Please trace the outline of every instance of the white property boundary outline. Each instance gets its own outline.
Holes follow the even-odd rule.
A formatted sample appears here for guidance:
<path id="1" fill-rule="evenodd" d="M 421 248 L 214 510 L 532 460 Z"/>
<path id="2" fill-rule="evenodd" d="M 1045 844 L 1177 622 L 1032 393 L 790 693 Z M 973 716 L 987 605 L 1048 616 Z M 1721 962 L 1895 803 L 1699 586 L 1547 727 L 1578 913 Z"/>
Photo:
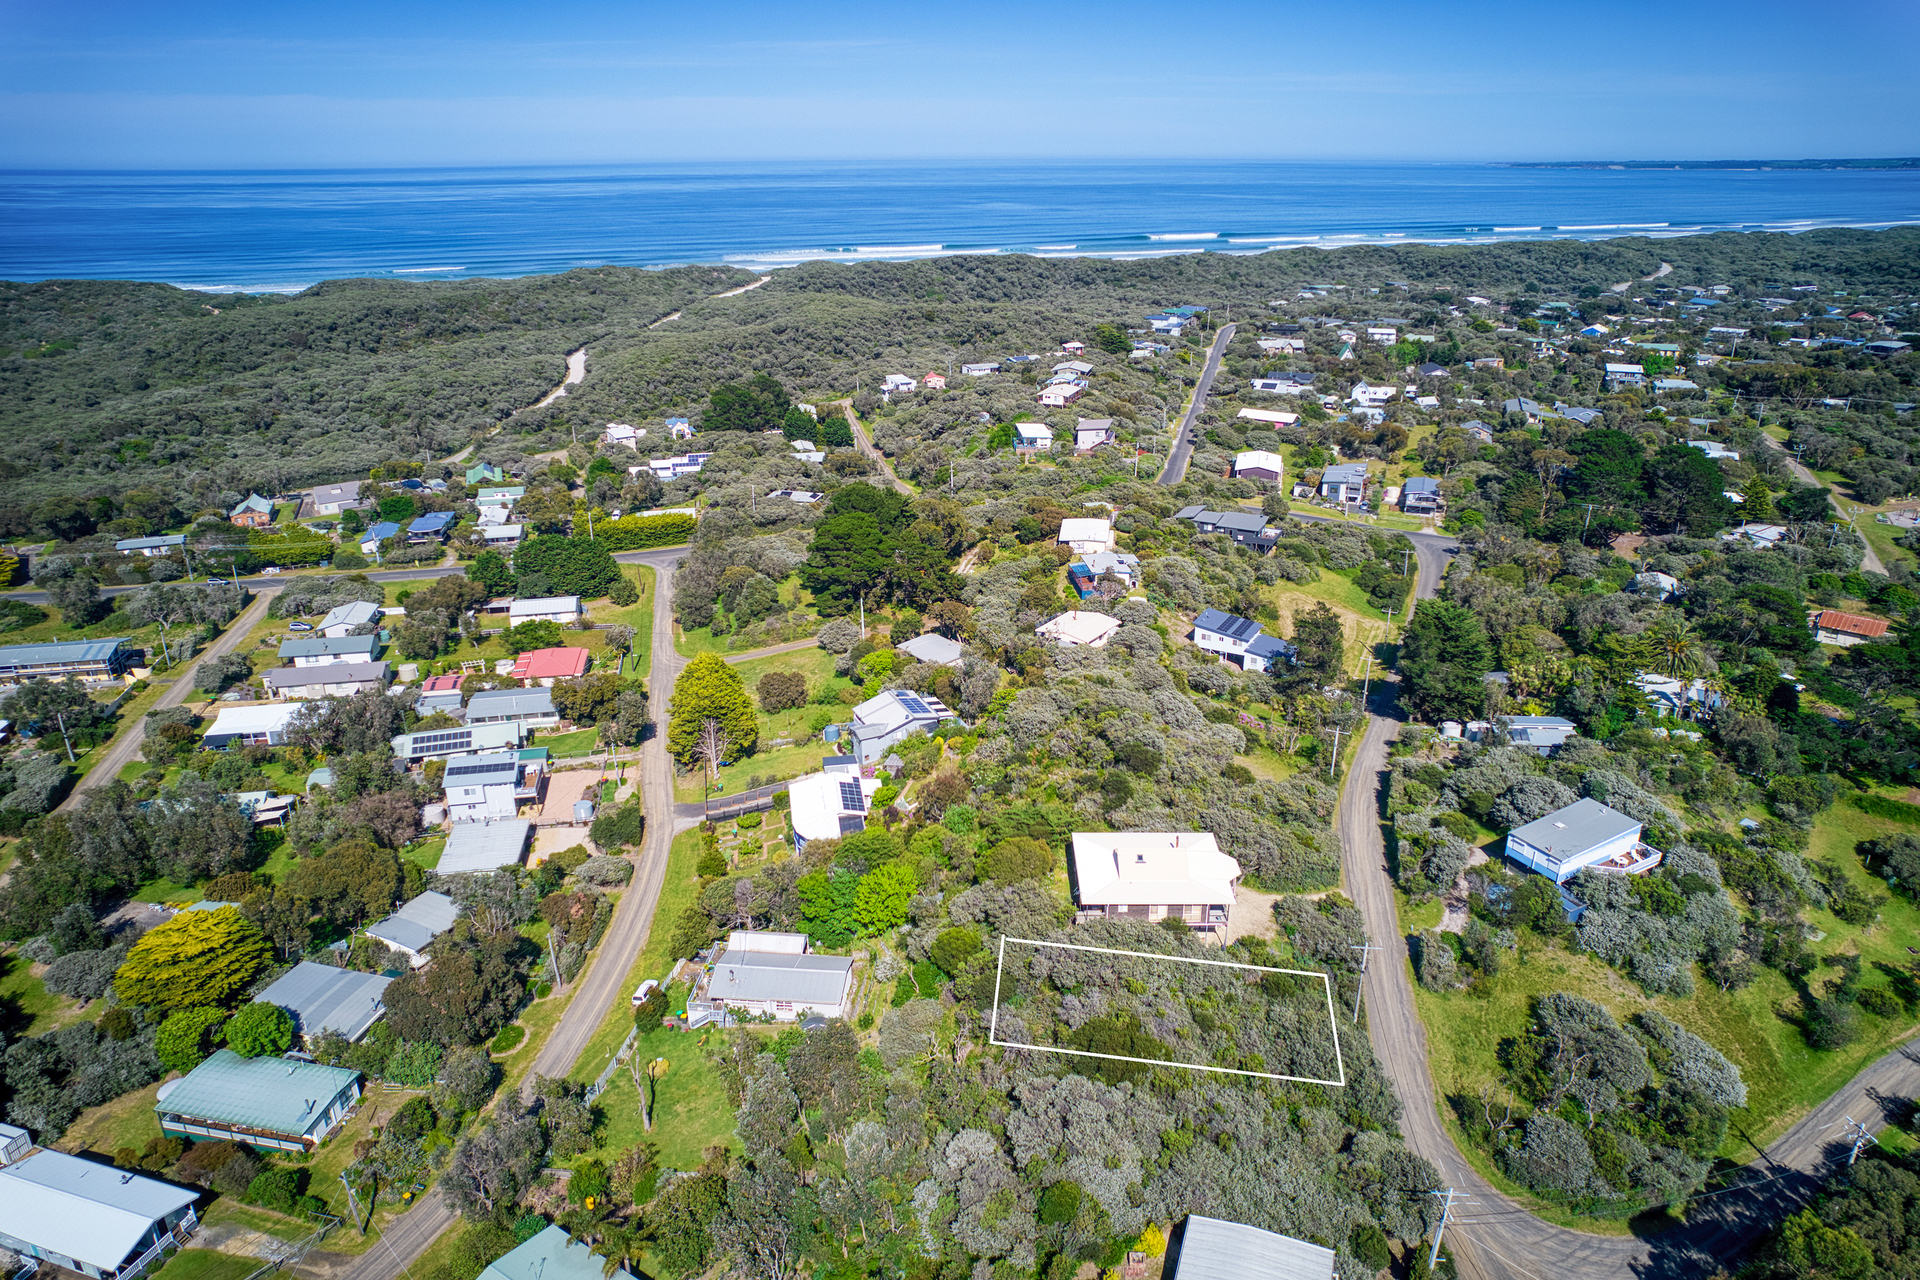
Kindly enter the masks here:
<path id="1" fill-rule="evenodd" d="M 1343 1057 L 1338 1036 L 1337 1018 L 1333 1006 L 1331 977 L 1329 973 L 1287 969 L 1191 957 L 1136 952 L 1120 949 L 1016 938 L 1002 935 L 999 948 L 993 1007 L 989 1032 L 989 1044 L 1043 1052 L 1131 1062 L 1157 1067 L 1161 1066 L 1346 1088 Z M 1329 1019 L 1339 1076 L 1338 1081 L 1135 1057 L 998 1040 L 997 1026 L 1006 944 L 1010 941 L 1035 946 L 1210 966 L 1266 973 L 1279 973 L 1320 979 L 1325 986 Z"/>

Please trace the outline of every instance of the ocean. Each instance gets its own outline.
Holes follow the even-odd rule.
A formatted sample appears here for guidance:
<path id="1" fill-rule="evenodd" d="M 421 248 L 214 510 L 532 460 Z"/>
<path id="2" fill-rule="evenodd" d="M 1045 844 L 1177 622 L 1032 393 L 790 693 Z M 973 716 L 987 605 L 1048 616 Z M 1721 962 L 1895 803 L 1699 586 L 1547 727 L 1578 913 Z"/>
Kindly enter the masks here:
<path id="1" fill-rule="evenodd" d="M 1466 164 L 1194 163 L 965 163 L 905 165 L 743 164 L 275 172 L 0 172 L 0 280 L 96 278 L 157 281 L 211 291 L 298 291 L 326 278 L 369 277 L 409 280 L 520 276 L 609 264 L 651 268 L 716 261 L 759 271 L 815 260 L 894 260 L 967 253 L 1136 258 L 1196 252 L 1255 253 L 1286 247 L 1685 235 L 1725 230 L 1801 231 L 1828 226 L 1879 227 L 1920 221 L 1920 171 L 1550 169 Z"/>

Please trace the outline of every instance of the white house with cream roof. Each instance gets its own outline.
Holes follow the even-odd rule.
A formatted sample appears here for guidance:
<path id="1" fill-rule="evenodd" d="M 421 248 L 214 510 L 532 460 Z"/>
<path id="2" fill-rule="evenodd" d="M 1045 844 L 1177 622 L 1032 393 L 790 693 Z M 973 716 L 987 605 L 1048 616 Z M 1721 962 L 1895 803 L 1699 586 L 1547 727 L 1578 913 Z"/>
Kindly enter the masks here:
<path id="1" fill-rule="evenodd" d="M 1075 833 L 1072 837 L 1071 872 L 1077 922 L 1100 918 L 1127 918 L 1156 923 L 1172 916 L 1196 932 L 1225 936 L 1242 868 L 1234 858 L 1221 852 L 1213 834 L 1205 832 L 1166 832 Z"/>
<path id="2" fill-rule="evenodd" d="M 1077 555 L 1087 555 L 1115 550 L 1115 540 L 1111 523 L 1105 518 L 1080 517 L 1063 519 L 1057 539 L 1059 544 L 1069 546 Z"/>

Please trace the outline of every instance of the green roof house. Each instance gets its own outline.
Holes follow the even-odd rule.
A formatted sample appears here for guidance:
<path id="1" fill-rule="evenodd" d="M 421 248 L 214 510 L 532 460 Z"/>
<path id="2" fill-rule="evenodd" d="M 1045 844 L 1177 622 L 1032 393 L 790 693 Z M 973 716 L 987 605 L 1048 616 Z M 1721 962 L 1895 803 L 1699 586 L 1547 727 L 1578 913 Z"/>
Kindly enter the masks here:
<path id="1" fill-rule="evenodd" d="M 481 463 L 467 469 L 465 473 L 465 482 L 470 488 L 480 484 L 496 484 L 507 478 L 504 470 L 492 464 Z"/>
<path id="2" fill-rule="evenodd" d="M 480 1273 L 479 1280 L 635 1280 L 623 1268 L 607 1274 L 602 1260 L 585 1245 L 573 1242 L 564 1228 L 552 1225 L 492 1263 Z"/>
<path id="3" fill-rule="evenodd" d="M 361 1077 L 358 1071 L 274 1057 L 246 1058 L 222 1048 L 184 1077 L 161 1085 L 155 1107 L 163 1133 L 198 1140 L 232 1140 L 263 1148 L 296 1152 L 311 1151 L 338 1127 L 361 1095 Z"/>

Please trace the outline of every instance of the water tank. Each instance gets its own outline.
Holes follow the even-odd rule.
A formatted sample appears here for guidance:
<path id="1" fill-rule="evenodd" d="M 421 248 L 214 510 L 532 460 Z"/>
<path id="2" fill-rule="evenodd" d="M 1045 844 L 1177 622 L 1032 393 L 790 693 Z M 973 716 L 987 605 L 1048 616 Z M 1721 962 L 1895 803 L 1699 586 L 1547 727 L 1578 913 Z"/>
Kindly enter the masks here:
<path id="1" fill-rule="evenodd" d="M 832 742 L 839 740 L 841 730 L 839 725 L 829 725 L 822 730 L 822 735 L 823 741 Z"/>

